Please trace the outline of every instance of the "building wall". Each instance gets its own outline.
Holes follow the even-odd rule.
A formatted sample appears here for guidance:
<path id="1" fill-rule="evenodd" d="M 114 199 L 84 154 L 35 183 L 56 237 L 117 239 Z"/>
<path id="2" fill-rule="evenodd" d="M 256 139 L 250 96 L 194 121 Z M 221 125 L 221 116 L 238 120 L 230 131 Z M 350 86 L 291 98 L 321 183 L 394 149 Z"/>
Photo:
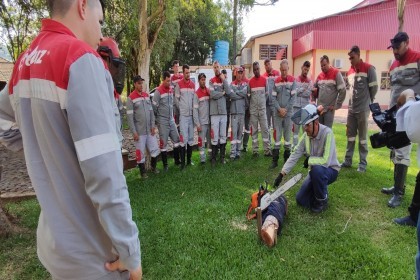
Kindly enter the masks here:
<path id="1" fill-rule="evenodd" d="M 288 45 L 287 52 L 287 58 L 289 61 L 290 67 L 289 71 L 293 74 L 293 64 L 291 63 L 292 59 L 292 29 L 284 31 L 257 38 L 256 38 L 254 43 L 252 47 L 252 61 L 260 61 L 260 67 L 261 73 L 265 73 L 264 64 L 264 60 L 259 60 L 259 50 L 261 44 L 269 44 Z M 272 60 L 273 69 L 279 70 L 280 66 L 280 60 Z"/>

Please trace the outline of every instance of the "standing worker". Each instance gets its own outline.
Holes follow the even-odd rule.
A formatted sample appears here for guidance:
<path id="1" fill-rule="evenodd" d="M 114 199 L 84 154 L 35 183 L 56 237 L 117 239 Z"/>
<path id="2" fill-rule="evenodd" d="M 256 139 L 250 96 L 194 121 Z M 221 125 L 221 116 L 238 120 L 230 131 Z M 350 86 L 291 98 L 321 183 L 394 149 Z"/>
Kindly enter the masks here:
<path id="1" fill-rule="evenodd" d="M 321 70 L 323 71 L 319 74 L 315 83 L 315 87 L 317 88 L 317 105 L 322 105 L 324 109 L 323 110 L 319 118 L 319 122 L 331 128 L 333 124 L 334 120 L 335 110 L 340 109 L 345 99 L 346 94 L 346 90 L 345 83 L 341 74 L 339 70 L 330 66 L 329 57 L 325 55 L 320 58 Z"/>
<path id="2" fill-rule="evenodd" d="M 114 121 L 118 113 L 114 98 L 114 85 L 110 74 L 96 50 L 102 37 L 101 28 L 103 21 L 104 3 L 98 0 L 83 1 L 79 0 L 47 0 L 51 18 L 42 20 L 41 31 L 17 60 L 7 90 L 0 93 L 0 116 L 8 116 L 0 129 L 0 143 L 17 151 L 23 150 L 32 184 L 41 207 L 37 233 L 37 253 L 40 260 L 54 279 L 141 279 L 142 275 L 138 229 L 132 218 L 132 212 L 126 183 L 118 138 L 119 129 Z"/>
<path id="3" fill-rule="evenodd" d="M 173 75 L 172 75 L 170 80 L 172 89 L 174 90 L 177 83 L 183 79 L 183 74 L 179 72 L 179 67 L 180 63 L 179 60 L 173 60 L 172 65 Z M 179 123 L 180 115 L 179 110 L 176 106 L 172 109 L 174 109 L 174 117 L 175 123 L 177 127 L 178 133 L 180 133 Z M 181 164 L 179 150 L 174 148 L 173 153 L 175 164 L 175 165 L 179 165 Z"/>
<path id="4" fill-rule="evenodd" d="M 153 106 L 155 113 L 158 125 L 160 145 L 161 156 L 165 172 L 168 170 L 167 151 L 167 143 L 169 136 L 173 143 L 173 150 L 174 156 L 180 153 L 180 138 L 176 126 L 173 113 L 174 94 L 170 82 L 170 73 L 166 70 L 163 74 L 163 82 L 156 90 L 153 97 Z"/>
<path id="5" fill-rule="evenodd" d="M 418 95 L 420 92 L 420 53 L 409 48 L 409 38 L 406 32 L 398 32 L 391 41 L 391 45 L 387 48 L 392 48 L 395 59 L 390 68 L 391 92 L 390 108 L 397 104 L 397 100 L 402 92 L 407 89 L 411 89 Z M 388 202 L 388 206 L 394 208 L 401 204 L 405 190 L 405 183 L 408 166 L 410 166 L 410 161 L 411 145 L 398 149 L 394 149 L 392 152 L 392 158 L 394 165 L 394 185 L 389 188 L 383 188 L 382 192 L 386 194 L 393 194 L 392 198 Z"/>
<path id="6" fill-rule="evenodd" d="M 147 178 L 145 163 L 146 147 L 151 156 L 151 162 L 152 172 L 158 174 L 159 172 L 156 167 L 157 165 L 157 158 L 159 154 L 159 149 L 155 133 L 155 118 L 149 94 L 143 91 L 143 85 L 144 79 L 138 75 L 133 78 L 134 88 L 133 92 L 127 97 L 127 120 L 135 142 L 136 152 L 136 158 L 140 173 L 141 178 Z"/>
<path id="7" fill-rule="evenodd" d="M 199 87 L 196 91 L 196 100 L 195 104 L 198 104 L 197 110 L 198 110 L 199 127 L 198 132 L 199 136 L 198 140 L 198 144 L 200 156 L 200 161 L 203 165 L 206 161 L 206 143 L 211 140 L 208 138 L 210 127 L 209 128 L 210 122 L 210 101 L 209 103 L 210 96 L 210 92 L 206 85 L 206 76 L 203 72 L 198 75 Z"/>
<path id="8" fill-rule="evenodd" d="M 188 65 L 183 65 L 182 69 L 183 73 L 183 79 L 175 85 L 175 103 L 176 107 L 179 112 L 180 120 L 180 133 L 181 149 L 180 153 L 181 169 L 185 168 L 185 145 L 187 148 L 187 165 L 192 165 L 192 149 L 194 142 L 194 127 L 195 125 L 199 131 L 200 127 L 196 108 L 199 104 L 195 104 L 195 86 L 194 82 L 190 80 L 190 70 Z"/>
<path id="9" fill-rule="evenodd" d="M 363 61 L 360 57 L 360 50 L 358 46 L 353 46 L 348 53 L 351 66 L 347 74 L 352 94 L 349 100 L 347 123 L 347 144 L 346 153 L 344 161 L 341 165 L 341 167 L 352 167 L 352 160 L 355 147 L 355 142 L 357 134 L 359 134 L 359 164 L 357 172 L 366 172 L 368 149 L 367 137 L 368 127 L 368 120 L 370 113 L 369 105 L 372 103 L 376 95 L 378 88 L 376 72 L 375 67 Z"/>
<path id="10" fill-rule="evenodd" d="M 284 155 L 283 153 L 284 162 L 286 162 L 290 155 L 291 149 L 291 144 L 290 140 L 292 131 L 291 122 L 292 111 L 296 92 L 296 85 L 294 77 L 288 74 L 289 67 L 288 62 L 285 58 L 280 64 L 280 69 L 281 75 L 276 78 L 273 89 L 270 93 L 270 105 L 274 122 L 274 148 L 272 154 L 272 163 L 270 168 L 276 168 L 278 165 L 279 154 L 282 136 L 284 135 Z"/>

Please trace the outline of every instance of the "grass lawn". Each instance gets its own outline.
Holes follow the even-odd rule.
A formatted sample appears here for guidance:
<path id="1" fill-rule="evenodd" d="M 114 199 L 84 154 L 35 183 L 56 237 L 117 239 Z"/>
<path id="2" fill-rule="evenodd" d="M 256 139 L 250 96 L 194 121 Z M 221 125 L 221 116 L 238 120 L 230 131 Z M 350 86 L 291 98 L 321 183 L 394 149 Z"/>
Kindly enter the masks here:
<path id="1" fill-rule="evenodd" d="M 138 180 L 138 169 L 126 172 L 134 218 L 140 230 L 144 279 L 413 279 L 415 272 L 414 259 L 417 249 L 416 232 L 414 228 L 398 226 L 391 221 L 396 217 L 405 216 L 412 196 L 418 170 L 414 150 L 412 154 L 413 161 L 407 176 L 407 190 L 403 205 L 396 209 L 387 208 L 388 197 L 380 192 L 380 187 L 392 185 L 392 165 L 389 159 L 389 151 L 384 148 L 377 150 L 370 149 L 367 172 L 363 175 L 357 172 L 358 153 L 354 159 L 353 168 L 341 170 L 337 181 L 329 187 L 330 195 L 328 211 L 317 215 L 296 205 L 294 197 L 300 185 L 293 187 L 286 195 L 289 200 L 289 212 L 276 248 L 270 249 L 259 243 L 255 221 L 248 222 L 244 216 L 252 194 L 265 179 L 272 183 L 278 172 L 268 170 L 272 158 L 261 157 L 254 159 L 249 151 L 239 160 L 211 169 L 209 164 L 202 166 L 197 164 L 181 172 L 171 161 L 169 172 L 150 176 L 145 180 Z M 0 279 L 47 279 L 51 278 L 36 258 L 35 234 L 39 209 L 38 201 L 34 200 L 7 204 L 8 211 L 17 217 L 19 225 L 27 230 L 23 233 L 0 241 Z M 343 160 L 346 146 L 345 125 L 334 124 L 339 161 Z M 307 173 L 302 160 L 285 180 L 298 172 Z M 195 150 L 192 158 L 198 163 L 199 154 Z"/>

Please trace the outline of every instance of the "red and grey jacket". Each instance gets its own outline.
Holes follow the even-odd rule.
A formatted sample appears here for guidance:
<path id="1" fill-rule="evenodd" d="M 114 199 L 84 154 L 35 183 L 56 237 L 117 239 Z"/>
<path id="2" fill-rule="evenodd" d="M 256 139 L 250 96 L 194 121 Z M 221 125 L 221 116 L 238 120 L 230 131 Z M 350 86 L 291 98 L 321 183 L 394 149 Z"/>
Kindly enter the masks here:
<path id="1" fill-rule="evenodd" d="M 138 91 L 134 90 L 127 99 L 127 118 L 130 129 L 132 133 L 136 133 L 139 135 L 148 135 L 151 133 L 151 129 L 155 127 L 155 118 L 152 106 L 152 103 L 149 96 L 146 92 L 139 93 Z"/>
<path id="2" fill-rule="evenodd" d="M 209 80 L 210 98 L 210 115 L 227 115 L 227 104 L 226 95 L 224 94 L 228 94 L 230 89 L 229 86 L 227 79 L 225 79 L 222 81 L 220 77 L 216 76 Z"/>
<path id="3" fill-rule="evenodd" d="M 153 97 L 153 104 L 155 112 L 156 117 L 159 118 L 159 122 L 166 120 L 167 121 L 174 120 L 173 114 L 174 112 L 173 108 L 174 102 L 174 92 L 172 87 L 165 87 L 162 83 L 156 90 Z"/>
<path id="4" fill-rule="evenodd" d="M 296 92 L 296 85 L 294 77 L 288 74 L 284 79 L 282 76 L 277 77 L 275 80 L 274 88 L 269 97 L 270 101 L 271 111 L 277 112 L 281 108 L 287 109 L 287 117 L 291 116 Z"/>
<path id="5" fill-rule="evenodd" d="M 281 76 L 280 72 L 277 70 L 271 69 L 273 70 L 269 73 L 265 72 L 262 76 L 266 78 L 267 80 L 267 95 L 271 93 L 274 88 L 274 81 L 275 81 L 277 77 Z M 267 97 L 267 104 L 265 105 L 269 106 L 269 100 Z"/>
<path id="6" fill-rule="evenodd" d="M 111 76 L 103 61 L 92 47 L 80 40 L 64 25 L 54 20 L 44 19 L 40 33 L 16 62 L 9 86 L 9 99 L 1 99 L 1 107 L 6 106 L 13 108 L 17 124 L 22 134 L 24 152 L 30 178 L 42 210 L 40 214 L 37 235 L 38 256 L 53 278 L 62 279 L 96 279 L 109 274 L 103 262 L 115 260 L 118 256 L 128 269 L 138 268 L 140 261 L 140 247 L 137 228 L 132 219 L 132 213 L 123 169 L 115 117 L 119 114 L 114 99 L 114 88 Z M 4 133 L 0 126 L 0 136 Z"/>
<path id="7" fill-rule="evenodd" d="M 378 88 L 377 78 L 376 73 L 375 67 L 367 63 L 362 61 L 355 67 L 351 66 L 347 74 L 347 76 L 352 94 L 349 100 L 349 111 L 356 113 L 362 112 L 369 111 L 369 106 L 373 101 L 376 95 Z"/>
<path id="8" fill-rule="evenodd" d="M 198 111 L 199 121 L 200 125 L 203 125 L 210 124 L 210 101 L 209 103 L 210 96 L 210 92 L 208 88 L 207 87 L 203 89 L 199 87 L 196 91 L 196 104 L 198 104 Z"/>
<path id="9" fill-rule="evenodd" d="M 172 75 L 170 81 L 171 79 L 171 83 L 172 87 L 175 87 L 176 84 L 183 79 L 183 74 L 179 73 L 175 74 Z"/>
<path id="10" fill-rule="evenodd" d="M 248 82 L 247 82 L 243 80 L 240 81 L 236 80 L 231 83 L 229 97 L 231 99 L 230 112 L 232 114 L 245 114 L 245 111 L 247 107 L 248 95 L 247 97 L 248 91 Z"/>
<path id="11" fill-rule="evenodd" d="M 325 109 L 329 106 L 334 106 L 334 109 L 340 109 L 345 99 L 346 93 L 345 83 L 341 74 L 339 70 L 335 68 L 331 67 L 327 73 L 321 72 L 318 76 L 315 85 L 318 89 L 318 105 L 322 105 Z"/>
<path id="12" fill-rule="evenodd" d="M 304 77 L 300 75 L 295 79 L 296 85 L 296 95 L 295 100 L 293 106 L 295 107 L 302 108 L 309 104 L 310 102 L 310 98 L 312 91 L 313 85 L 312 81 L 308 77 Z"/>
<path id="13" fill-rule="evenodd" d="M 402 91 L 406 89 L 412 89 L 418 96 L 420 93 L 420 52 L 414 51 L 409 48 L 399 61 L 397 60 L 394 61 L 390 68 L 391 92 L 391 96 L 390 107 L 394 106 L 396 102 Z"/>
<path id="14" fill-rule="evenodd" d="M 266 110 L 266 105 L 268 97 L 267 92 L 267 81 L 265 77 L 261 76 L 257 78 L 254 75 L 249 81 L 249 85 L 250 105 L 250 113 L 253 114 L 258 114 L 261 112 Z"/>

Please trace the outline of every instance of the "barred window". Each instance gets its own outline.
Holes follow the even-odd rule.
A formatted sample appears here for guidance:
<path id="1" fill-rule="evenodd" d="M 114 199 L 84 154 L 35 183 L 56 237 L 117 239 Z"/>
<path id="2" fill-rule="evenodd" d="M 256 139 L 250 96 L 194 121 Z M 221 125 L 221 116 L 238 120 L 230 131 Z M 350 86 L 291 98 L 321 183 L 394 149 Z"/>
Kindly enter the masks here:
<path id="1" fill-rule="evenodd" d="M 390 75 L 388 71 L 384 72 L 381 72 L 381 79 L 380 88 L 384 90 L 385 89 L 389 89 L 391 88 L 390 79 Z"/>
<path id="2" fill-rule="evenodd" d="M 262 60 L 268 59 L 273 60 L 278 60 L 287 59 L 287 45 L 272 45 L 262 44 L 264 45 L 260 45 L 259 55 L 259 59 Z"/>

